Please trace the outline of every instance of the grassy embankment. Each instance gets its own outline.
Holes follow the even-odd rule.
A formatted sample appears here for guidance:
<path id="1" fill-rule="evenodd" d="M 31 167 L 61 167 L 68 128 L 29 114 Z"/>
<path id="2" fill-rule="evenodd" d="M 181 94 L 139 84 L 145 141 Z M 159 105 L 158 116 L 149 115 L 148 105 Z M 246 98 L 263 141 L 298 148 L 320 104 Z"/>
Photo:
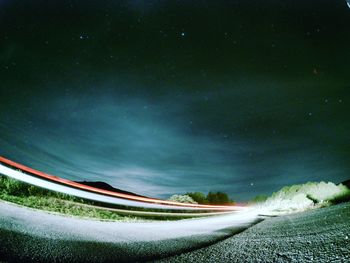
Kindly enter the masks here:
<path id="1" fill-rule="evenodd" d="M 81 198 L 53 191 L 48 190 L 13 179 L 0 174 L 0 200 L 6 201 L 33 208 L 72 216 L 92 218 L 101 220 L 118 221 L 129 221 L 162 220 L 177 220 L 196 217 L 204 217 L 209 215 L 199 210 L 197 211 L 193 210 L 189 211 L 185 210 L 180 210 L 174 211 L 167 209 L 161 209 L 137 207 L 123 207 L 116 205 L 102 203 Z M 206 212 L 218 212 L 214 210 Z"/>
<path id="2" fill-rule="evenodd" d="M 274 193 L 269 197 L 262 197 L 260 196 L 254 199 L 255 202 L 250 203 L 269 210 L 270 212 L 274 212 L 280 215 L 297 212 L 301 212 L 312 209 L 325 207 L 344 202 L 350 201 L 350 190 L 346 185 L 340 184 L 335 184 L 331 182 L 308 182 L 308 183 L 296 185 L 286 186 Z"/>
<path id="3" fill-rule="evenodd" d="M 121 215 L 114 211 L 103 208 L 93 207 L 94 203 L 80 198 L 44 189 L 10 178 L 0 175 L 0 199 L 21 205 L 37 209 L 74 216 L 83 217 L 94 218 L 102 220 L 123 221 L 133 221 L 139 218 Z"/>

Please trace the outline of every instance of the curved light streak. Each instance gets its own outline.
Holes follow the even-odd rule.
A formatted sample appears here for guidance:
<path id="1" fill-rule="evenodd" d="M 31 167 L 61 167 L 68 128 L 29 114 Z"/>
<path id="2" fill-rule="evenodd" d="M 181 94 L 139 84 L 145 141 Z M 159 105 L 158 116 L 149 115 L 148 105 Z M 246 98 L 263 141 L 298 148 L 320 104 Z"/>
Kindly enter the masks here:
<path id="1" fill-rule="evenodd" d="M 0 156 L 0 173 L 21 181 L 47 189 L 83 198 L 101 202 L 119 205 L 137 207 L 174 210 L 204 210 L 227 211 L 231 211 L 244 209 L 246 207 L 240 206 L 223 206 L 209 205 L 189 204 L 151 198 L 135 196 L 126 194 L 119 193 L 88 186 L 65 179 L 42 172 L 15 162 Z M 15 170 L 18 169 L 26 173 Z"/>

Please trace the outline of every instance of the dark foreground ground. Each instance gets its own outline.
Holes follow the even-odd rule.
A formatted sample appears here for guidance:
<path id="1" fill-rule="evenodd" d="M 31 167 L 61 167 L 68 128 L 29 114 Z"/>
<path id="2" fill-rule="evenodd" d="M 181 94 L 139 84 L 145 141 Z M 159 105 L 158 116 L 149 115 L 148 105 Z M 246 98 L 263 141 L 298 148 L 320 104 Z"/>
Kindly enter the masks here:
<path id="1" fill-rule="evenodd" d="M 235 228 L 226 228 L 203 235 L 198 226 L 203 222 L 206 230 L 211 224 L 217 226 L 225 217 L 200 220 L 143 224 L 103 222 L 62 217 L 47 214 L 4 204 L 0 214 L 0 262 L 130 262 L 140 262 L 148 260 L 152 262 L 162 257 L 159 262 L 350 262 L 350 203 L 345 203 L 340 205 L 277 218 L 270 218 L 247 229 L 247 225 L 243 224 Z M 143 230 L 142 237 L 144 241 L 132 240 L 138 237 Z M 163 230 L 168 235 L 165 239 L 156 237 L 162 235 Z M 189 236 L 181 236 L 192 231 L 196 232 Z M 66 234 L 62 240 L 62 233 Z M 189 225 L 192 230 L 186 229 Z"/>
<path id="2" fill-rule="evenodd" d="M 243 232 L 225 240 L 205 248 L 166 259 L 160 261 L 169 263 L 178 262 L 350 262 L 350 202 L 330 207 L 297 214 L 275 218 L 268 219 L 250 228 Z"/>
<path id="3" fill-rule="evenodd" d="M 72 217 L 49 213 L 0 201 L 0 261 L 11 262 L 82 262 L 86 263 L 103 262 L 114 263 L 152 260 L 167 257 L 194 250 L 217 242 L 244 230 L 262 220 L 254 209 L 212 217 L 174 221 L 121 222 L 111 222 Z"/>

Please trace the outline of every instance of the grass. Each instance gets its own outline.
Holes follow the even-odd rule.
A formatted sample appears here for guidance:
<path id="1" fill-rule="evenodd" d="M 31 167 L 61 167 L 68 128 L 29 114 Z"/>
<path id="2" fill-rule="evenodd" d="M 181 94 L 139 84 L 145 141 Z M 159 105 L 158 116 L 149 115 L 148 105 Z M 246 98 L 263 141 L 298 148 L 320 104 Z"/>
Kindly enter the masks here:
<path id="1" fill-rule="evenodd" d="M 348 191 L 345 191 L 342 193 L 338 195 L 331 199 L 330 200 L 331 203 L 333 204 L 337 204 L 345 202 L 350 202 L 350 189 L 346 190 Z"/>
<path id="2" fill-rule="evenodd" d="M 86 218 L 92 218 L 100 220 L 133 222 L 135 221 L 158 220 L 177 220 L 190 218 L 195 216 L 189 215 L 179 215 L 163 214 L 166 213 L 173 213 L 174 211 L 166 209 L 159 210 L 159 209 L 136 207 L 125 207 L 111 204 L 107 204 L 77 197 L 45 189 L 32 185 L 4 176 L 0 175 L 0 199 L 28 207 L 61 214 Z M 185 210 L 178 210 L 176 213 L 189 212 Z M 162 214 L 148 213 L 143 212 L 162 212 Z M 200 213 L 203 211 L 191 211 L 191 213 Z"/>
<path id="3" fill-rule="evenodd" d="M 306 198 L 310 200 L 315 204 L 324 202 L 337 203 L 345 201 L 350 197 L 350 190 L 345 186 L 341 184 L 336 185 L 336 184 L 329 182 L 328 183 L 324 182 L 308 182 L 308 183 L 283 187 L 279 192 L 273 193 L 269 199 L 290 199 L 298 195 L 303 194 Z"/>
<path id="4" fill-rule="evenodd" d="M 259 203 L 259 205 L 267 207 L 272 210 L 279 213 L 287 213 L 300 212 L 312 209 L 325 207 L 336 204 L 344 202 L 350 201 L 350 191 L 347 186 L 340 184 L 337 185 L 333 183 L 329 182 L 308 182 L 308 183 L 296 185 L 286 186 L 277 192 L 274 193 L 264 202 Z"/>
<path id="5" fill-rule="evenodd" d="M 10 202 L 29 207 L 46 211 L 59 213 L 72 216 L 92 218 L 103 220 L 120 221 L 132 221 L 141 220 L 140 218 L 121 215 L 105 208 L 92 207 L 93 202 L 72 196 L 44 189 L 7 177 L 0 175 L 0 199 Z"/>

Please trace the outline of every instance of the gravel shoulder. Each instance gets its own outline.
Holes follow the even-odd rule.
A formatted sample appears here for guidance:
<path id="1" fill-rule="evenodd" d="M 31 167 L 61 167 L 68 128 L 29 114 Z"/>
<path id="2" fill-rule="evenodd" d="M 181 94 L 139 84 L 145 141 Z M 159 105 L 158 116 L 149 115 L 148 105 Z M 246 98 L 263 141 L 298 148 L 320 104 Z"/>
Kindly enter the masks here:
<path id="1" fill-rule="evenodd" d="M 241 233 L 210 246 L 159 261 L 171 263 L 178 262 L 350 262 L 350 202 L 330 207 L 300 213 L 268 219 L 252 227 Z"/>

